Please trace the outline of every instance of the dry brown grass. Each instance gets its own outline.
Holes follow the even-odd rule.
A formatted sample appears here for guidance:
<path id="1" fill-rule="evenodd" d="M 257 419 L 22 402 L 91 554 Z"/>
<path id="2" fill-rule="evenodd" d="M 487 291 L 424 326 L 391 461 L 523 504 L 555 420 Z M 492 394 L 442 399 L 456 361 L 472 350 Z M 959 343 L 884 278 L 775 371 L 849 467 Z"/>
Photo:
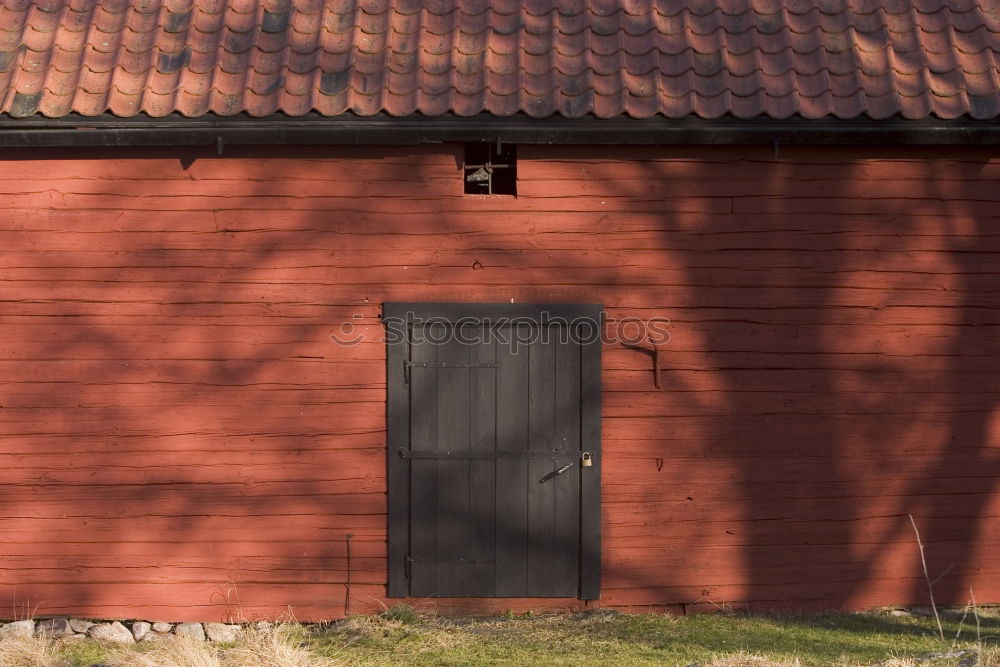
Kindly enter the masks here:
<path id="1" fill-rule="evenodd" d="M 9 637 L 0 641 L 0 667 L 62 667 L 65 663 L 64 659 L 56 652 L 54 641 L 33 637 Z"/>
<path id="2" fill-rule="evenodd" d="M 107 662 L 114 667 L 224 667 L 224 662 L 219 650 L 214 644 L 185 637 L 172 637 L 153 643 L 148 650 L 139 653 L 134 646 L 123 647 L 114 651 Z"/>
<path id="3" fill-rule="evenodd" d="M 801 667 L 801 663 L 797 660 L 789 661 L 777 661 L 765 657 L 739 652 L 723 657 L 716 658 L 706 663 L 703 663 L 703 667 Z"/>
<path id="4" fill-rule="evenodd" d="M 978 663 L 976 663 L 976 667 L 1000 667 L 1000 649 L 994 648 L 979 649 Z"/>
<path id="5" fill-rule="evenodd" d="M 855 663 L 848 661 L 841 663 L 843 667 L 932 667 L 958 665 L 968 665 L 968 667 L 1000 667 L 1000 649 L 983 649 L 957 657 L 942 658 L 938 659 L 927 656 L 919 658 L 903 657 L 890 658 L 873 666 L 869 663 Z M 699 667 L 802 667 L 802 663 L 798 660 L 785 661 L 744 653 L 735 653 L 706 662 L 698 663 Z"/>
<path id="6" fill-rule="evenodd" d="M 262 632 L 252 628 L 246 629 L 239 641 L 232 645 L 221 645 L 184 637 L 169 637 L 144 646 L 141 652 L 133 646 L 120 648 L 114 652 L 107 663 L 113 667 L 335 667 L 338 663 L 315 655 L 302 645 L 302 628 L 294 624 L 279 624 L 270 632 Z"/>
<path id="7" fill-rule="evenodd" d="M 251 628 L 245 631 L 243 639 L 235 646 L 225 652 L 224 667 L 332 667 L 340 663 L 320 657 L 311 652 L 302 642 L 301 628 L 293 624 L 281 624 L 266 633 Z"/>

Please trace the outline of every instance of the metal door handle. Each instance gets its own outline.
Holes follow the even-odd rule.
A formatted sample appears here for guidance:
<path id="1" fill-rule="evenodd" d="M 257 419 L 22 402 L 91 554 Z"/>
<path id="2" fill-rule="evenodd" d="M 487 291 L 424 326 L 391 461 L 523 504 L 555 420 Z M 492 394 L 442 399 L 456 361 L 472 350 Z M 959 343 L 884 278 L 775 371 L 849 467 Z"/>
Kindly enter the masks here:
<path id="1" fill-rule="evenodd" d="M 548 473 L 539 479 L 539 485 L 547 481 L 564 473 L 574 466 L 576 462 L 571 462 L 553 471 Z"/>

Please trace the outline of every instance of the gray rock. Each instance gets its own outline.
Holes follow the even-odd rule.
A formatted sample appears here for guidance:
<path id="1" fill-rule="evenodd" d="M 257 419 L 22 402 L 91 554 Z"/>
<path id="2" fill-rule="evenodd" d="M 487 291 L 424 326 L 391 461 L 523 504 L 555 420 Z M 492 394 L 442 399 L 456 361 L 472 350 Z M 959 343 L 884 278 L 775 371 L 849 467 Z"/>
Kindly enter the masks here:
<path id="1" fill-rule="evenodd" d="M 134 643 L 135 640 L 130 630 L 121 623 L 117 621 L 110 623 L 106 623 L 95 625 L 89 629 L 87 633 L 90 638 L 117 643 Z"/>
<path id="2" fill-rule="evenodd" d="M 73 642 L 79 641 L 87 638 L 87 634 L 78 633 L 65 636 L 60 638 L 59 641 L 64 643 Z"/>
<path id="3" fill-rule="evenodd" d="M 209 640 L 219 642 L 233 642 L 238 639 L 240 632 L 240 627 L 237 625 L 218 623 L 204 623 L 204 630 Z"/>
<path id="4" fill-rule="evenodd" d="M 958 620 L 962 618 L 965 612 L 965 609 L 960 609 L 938 608 L 938 616 L 943 619 L 947 619 Z M 910 613 L 916 616 L 925 617 L 934 617 L 934 608 L 926 606 L 915 606 L 909 608 Z M 971 616 L 971 611 L 969 615 Z"/>
<path id="5" fill-rule="evenodd" d="M 133 636 L 136 641 L 139 641 L 151 630 L 152 626 L 150 623 L 143 621 L 137 621 L 132 624 L 131 630 Z"/>
<path id="6" fill-rule="evenodd" d="M 976 608 L 976 614 L 982 618 L 1000 618 L 1000 607 L 994 606 L 980 606 Z"/>
<path id="7" fill-rule="evenodd" d="M 141 641 L 144 642 L 158 641 L 166 639 L 172 636 L 168 633 L 163 633 L 154 631 L 146 632 Z"/>
<path id="8" fill-rule="evenodd" d="M 70 625 L 68 617 L 58 617 L 49 619 L 42 620 L 37 623 L 35 632 L 36 636 L 48 638 L 59 638 L 74 634 L 74 631 Z"/>
<path id="9" fill-rule="evenodd" d="M 920 662 L 942 659 L 948 659 L 961 658 L 972 654 L 972 651 L 967 649 L 960 650 L 956 650 L 928 653 L 919 657 Z"/>
<path id="10" fill-rule="evenodd" d="M 898 617 L 909 618 L 913 616 L 910 612 L 900 609 L 889 610 L 889 617 Z"/>
<path id="11" fill-rule="evenodd" d="M 69 620 L 70 627 L 77 633 L 85 633 L 97 623 L 83 619 L 74 619 Z"/>
<path id="12" fill-rule="evenodd" d="M 205 635 L 204 629 L 201 623 L 179 623 L 174 629 L 174 634 L 178 636 L 183 636 L 190 637 L 197 640 L 205 640 L 206 636 Z"/>
<path id="13" fill-rule="evenodd" d="M 13 637 L 33 637 L 35 629 L 35 622 L 32 620 L 22 620 L 9 623 L 0 628 L 0 638 Z"/>
<path id="14" fill-rule="evenodd" d="M 172 624 L 164 622 L 154 622 L 151 627 L 154 632 L 161 633 L 168 633 L 172 630 L 173 626 Z"/>
<path id="15" fill-rule="evenodd" d="M 978 655 L 967 655 L 960 660 L 956 665 L 956 667 L 977 667 L 980 663 Z"/>

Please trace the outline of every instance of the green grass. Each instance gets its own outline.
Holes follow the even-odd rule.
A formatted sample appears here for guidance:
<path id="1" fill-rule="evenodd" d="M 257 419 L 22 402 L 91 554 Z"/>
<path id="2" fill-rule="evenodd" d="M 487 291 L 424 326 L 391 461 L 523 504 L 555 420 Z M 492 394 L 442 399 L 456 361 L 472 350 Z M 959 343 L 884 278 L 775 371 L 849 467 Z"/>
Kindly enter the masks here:
<path id="1" fill-rule="evenodd" d="M 69 665 L 85 667 L 104 663 L 108 656 L 108 651 L 102 643 L 90 640 L 77 640 L 59 645 L 55 652 L 58 657 L 66 661 Z"/>
<path id="2" fill-rule="evenodd" d="M 727 614 L 702 614 L 683 617 L 602 613 L 464 620 L 424 617 L 401 622 L 386 617 L 401 617 L 400 613 L 391 611 L 379 618 L 354 617 L 310 641 L 313 650 L 349 665 L 654 665 L 685 665 L 746 655 L 761 656 L 777 663 L 797 661 L 803 665 L 875 665 L 894 658 L 915 658 L 950 650 L 976 648 L 975 626 L 968 619 L 954 648 L 951 641 L 958 631 L 958 620 L 944 622 L 949 642 L 938 639 L 933 619 L 892 617 L 879 614 L 841 614 L 758 616 Z M 981 619 L 986 644 L 995 645 L 1000 626 L 996 618 Z M 957 664 L 959 659 L 925 662 L 940 665 Z"/>
<path id="3" fill-rule="evenodd" d="M 407 607 L 395 607 L 377 616 L 356 616 L 322 629 L 284 626 L 279 638 L 247 640 L 240 655 L 241 644 L 191 647 L 179 658 L 175 649 L 159 643 L 127 647 L 105 646 L 89 640 L 47 644 L 46 659 L 7 662 L 3 658 L 5 642 L 0 642 L 0 667 L 90 667 L 96 664 L 123 667 L 167 664 L 188 667 L 280 667 L 424 665 L 447 666 L 528 665 L 618 666 L 641 665 L 711 665 L 721 667 L 781 665 L 878 665 L 898 667 L 928 667 L 963 666 L 1000 667 L 1000 618 L 981 617 L 981 643 L 976 640 L 975 618 L 967 618 L 958 641 L 953 641 L 960 627 L 957 618 L 943 621 L 948 641 L 939 640 L 933 619 L 897 617 L 876 613 L 854 614 L 784 615 L 699 614 L 685 617 L 621 614 L 604 611 L 567 615 L 542 615 L 460 619 L 422 615 Z M 964 649 L 965 655 L 933 659 L 930 655 Z M 149 651 L 166 651 L 159 657 L 149 655 Z M 246 651 L 252 643 L 257 653 Z M 984 658 L 977 662 L 980 647 Z M 194 660 L 200 650 L 205 656 Z"/>

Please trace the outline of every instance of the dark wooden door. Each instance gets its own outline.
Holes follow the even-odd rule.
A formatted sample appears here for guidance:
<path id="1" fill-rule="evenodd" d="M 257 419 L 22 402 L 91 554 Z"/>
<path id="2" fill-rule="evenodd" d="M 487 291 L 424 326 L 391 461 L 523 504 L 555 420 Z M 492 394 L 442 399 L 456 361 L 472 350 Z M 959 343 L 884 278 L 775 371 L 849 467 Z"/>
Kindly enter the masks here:
<path id="1" fill-rule="evenodd" d="M 433 304 L 393 303 L 385 305 L 388 369 L 389 596 L 598 598 L 600 568 L 600 305 Z"/>

